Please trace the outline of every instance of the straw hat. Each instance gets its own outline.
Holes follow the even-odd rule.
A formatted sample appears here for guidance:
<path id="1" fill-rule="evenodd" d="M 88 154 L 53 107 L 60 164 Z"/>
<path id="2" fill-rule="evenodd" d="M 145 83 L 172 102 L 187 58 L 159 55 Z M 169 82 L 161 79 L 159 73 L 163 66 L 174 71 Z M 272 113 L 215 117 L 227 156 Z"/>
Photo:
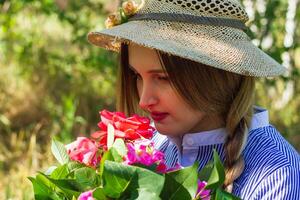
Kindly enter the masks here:
<path id="1" fill-rule="evenodd" d="M 255 46 L 245 32 L 246 27 L 245 24 L 249 19 L 242 5 L 236 0 L 145 0 L 133 15 L 129 17 L 129 21 L 98 32 L 92 32 L 88 34 L 88 38 L 89 42 L 100 47 L 115 51 L 119 51 L 121 42 L 131 43 L 132 42 L 150 48 L 160 50 L 164 52 L 188 59 L 221 69 L 244 75 L 261 77 L 272 76 L 276 76 L 284 73 L 286 69 L 265 53 Z"/>

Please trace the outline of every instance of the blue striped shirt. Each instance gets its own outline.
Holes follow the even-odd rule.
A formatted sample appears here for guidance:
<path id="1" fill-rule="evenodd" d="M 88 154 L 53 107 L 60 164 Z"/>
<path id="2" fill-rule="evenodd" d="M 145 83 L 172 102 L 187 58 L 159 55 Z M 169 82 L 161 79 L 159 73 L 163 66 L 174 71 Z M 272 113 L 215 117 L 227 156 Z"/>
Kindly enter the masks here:
<path id="1" fill-rule="evenodd" d="M 246 145 L 243 150 L 242 155 L 245 161 L 245 167 L 240 177 L 233 182 L 233 194 L 243 199 L 248 200 L 300 200 L 300 155 L 280 134 L 273 126 L 269 124 L 268 115 L 268 111 L 255 106 L 255 112 L 250 127 Z M 216 149 L 223 161 L 225 156 L 223 147 L 226 136 L 226 132 L 224 128 L 214 130 L 190 134 L 185 134 L 182 139 L 170 137 L 156 133 L 152 139 L 155 143 L 155 147 L 165 153 L 166 164 L 170 167 L 174 167 L 175 163 L 179 163 L 183 166 L 187 166 L 191 165 L 196 161 L 200 162 L 199 171 L 212 159 L 213 153 L 213 149 Z"/>

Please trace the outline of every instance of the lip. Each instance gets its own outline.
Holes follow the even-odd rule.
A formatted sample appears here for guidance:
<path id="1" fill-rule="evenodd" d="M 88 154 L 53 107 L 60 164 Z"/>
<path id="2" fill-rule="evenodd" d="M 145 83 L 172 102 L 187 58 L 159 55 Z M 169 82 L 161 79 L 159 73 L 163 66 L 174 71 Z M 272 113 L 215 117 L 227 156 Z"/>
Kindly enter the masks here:
<path id="1" fill-rule="evenodd" d="M 151 118 L 155 121 L 161 121 L 167 117 L 168 115 L 168 113 L 158 112 L 151 112 Z"/>

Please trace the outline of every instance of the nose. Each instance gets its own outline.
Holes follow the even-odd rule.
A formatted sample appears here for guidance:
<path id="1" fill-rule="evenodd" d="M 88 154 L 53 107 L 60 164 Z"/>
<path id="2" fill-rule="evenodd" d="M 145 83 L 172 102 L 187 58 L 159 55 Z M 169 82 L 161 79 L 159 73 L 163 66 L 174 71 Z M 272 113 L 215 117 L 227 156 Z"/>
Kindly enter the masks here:
<path id="1" fill-rule="evenodd" d="M 156 91 L 154 87 L 151 87 L 151 85 L 147 85 L 143 84 L 142 88 L 139 91 L 139 98 L 140 96 L 139 102 L 139 106 L 144 110 L 149 110 L 155 105 L 159 102 L 159 99 L 156 93 Z"/>

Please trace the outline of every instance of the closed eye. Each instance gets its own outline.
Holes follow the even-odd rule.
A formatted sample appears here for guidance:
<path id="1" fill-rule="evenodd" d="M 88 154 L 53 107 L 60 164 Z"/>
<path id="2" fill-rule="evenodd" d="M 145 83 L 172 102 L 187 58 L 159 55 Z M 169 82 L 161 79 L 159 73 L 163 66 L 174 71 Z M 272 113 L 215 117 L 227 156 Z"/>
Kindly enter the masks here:
<path id="1" fill-rule="evenodd" d="M 169 77 L 167 76 L 159 76 L 157 77 L 159 80 L 168 81 L 169 81 Z"/>

